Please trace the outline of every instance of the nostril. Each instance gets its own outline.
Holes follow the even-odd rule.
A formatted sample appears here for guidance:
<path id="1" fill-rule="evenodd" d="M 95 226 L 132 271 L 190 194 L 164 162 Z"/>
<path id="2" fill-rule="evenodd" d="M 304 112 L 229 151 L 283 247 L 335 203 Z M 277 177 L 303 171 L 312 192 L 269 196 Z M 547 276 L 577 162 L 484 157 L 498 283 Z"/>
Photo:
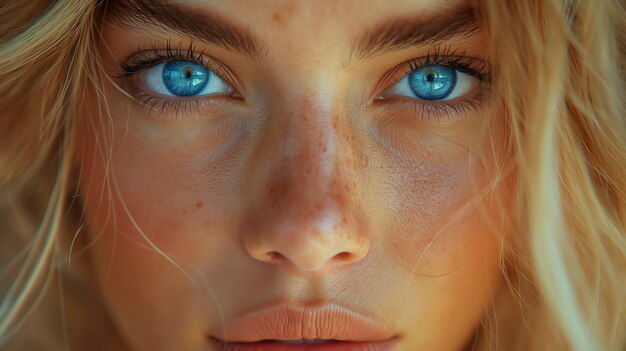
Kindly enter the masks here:
<path id="1" fill-rule="evenodd" d="M 345 263 L 352 262 L 356 257 L 353 253 L 345 251 L 336 254 L 330 258 L 322 259 L 321 256 L 313 259 L 312 261 L 304 256 L 295 255 L 292 257 L 287 256 L 278 251 L 266 251 L 263 256 L 266 263 L 269 263 L 282 265 L 288 262 L 305 271 L 315 270 L 324 265 L 324 262 Z"/>
<path id="2" fill-rule="evenodd" d="M 337 254 L 333 257 L 335 260 L 343 262 L 351 260 L 353 256 L 351 253 L 347 252 L 342 252 Z"/>
<path id="3" fill-rule="evenodd" d="M 286 259 L 285 256 L 280 253 L 276 251 L 271 251 L 266 254 L 267 260 L 271 262 L 274 261 L 281 261 Z"/>

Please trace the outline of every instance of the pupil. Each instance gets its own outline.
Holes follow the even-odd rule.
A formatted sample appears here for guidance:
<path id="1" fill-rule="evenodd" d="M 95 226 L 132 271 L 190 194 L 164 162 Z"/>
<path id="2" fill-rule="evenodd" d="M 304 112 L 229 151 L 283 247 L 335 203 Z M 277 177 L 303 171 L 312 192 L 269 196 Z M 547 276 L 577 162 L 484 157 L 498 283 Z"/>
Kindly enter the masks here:
<path id="1" fill-rule="evenodd" d="M 200 92 L 208 83 L 210 76 L 210 71 L 203 66 L 189 61 L 173 61 L 166 64 L 163 69 L 163 82 L 168 91 L 177 96 L 193 96 Z"/>
<path id="2" fill-rule="evenodd" d="M 457 79 L 455 70 L 451 67 L 439 65 L 433 65 L 420 68 L 412 72 L 409 76 L 409 86 L 418 98 L 426 100 L 441 100 L 448 96 L 454 89 Z"/>

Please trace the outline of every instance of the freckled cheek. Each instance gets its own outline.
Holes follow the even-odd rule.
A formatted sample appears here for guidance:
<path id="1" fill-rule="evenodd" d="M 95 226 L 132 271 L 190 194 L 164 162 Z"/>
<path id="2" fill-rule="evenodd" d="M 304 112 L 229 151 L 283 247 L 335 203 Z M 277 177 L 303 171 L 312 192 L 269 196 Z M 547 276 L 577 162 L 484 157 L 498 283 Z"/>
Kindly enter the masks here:
<path id="1" fill-rule="evenodd" d="M 106 162 L 99 154 L 95 145 L 88 145 L 83 163 L 85 171 L 83 185 L 84 191 L 88 197 L 87 216 L 96 221 L 96 227 L 104 229 L 104 240 L 113 240 L 114 233 L 130 240 L 117 240 L 116 245 L 146 245 L 145 241 L 138 228 L 158 246 L 168 253 L 190 255 L 195 247 L 200 251 L 204 249 L 201 241 L 212 240 L 214 244 L 216 237 L 212 233 L 221 232 L 227 221 L 225 214 L 235 195 L 237 178 L 233 177 L 233 149 L 220 150 L 233 136 L 224 137 L 216 142 L 201 142 L 192 136 L 182 142 L 160 137 L 154 127 L 148 134 L 132 128 L 122 140 L 118 140 L 114 145 L 110 164 L 111 176 L 105 177 Z"/>
<path id="2" fill-rule="evenodd" d="M 457 220 L 459 213 L 477 193 L 474 184 L 484 183 L 483 175 L 471 170 L 468 162 L 461 157 L 452 159 L 414 160 L 403 159 L 390 167 L 386 179 L 387 203 L 393 214 L 393 219 L 388 224 L 388 248 L 399 263 L 411 272 L 416 274 L 435 275 L 442 274 L 461 267 L 470 259 L 486 247 L 493 244 L 493 238 L 483 223 L 479 211 L 474 210 Z"/>

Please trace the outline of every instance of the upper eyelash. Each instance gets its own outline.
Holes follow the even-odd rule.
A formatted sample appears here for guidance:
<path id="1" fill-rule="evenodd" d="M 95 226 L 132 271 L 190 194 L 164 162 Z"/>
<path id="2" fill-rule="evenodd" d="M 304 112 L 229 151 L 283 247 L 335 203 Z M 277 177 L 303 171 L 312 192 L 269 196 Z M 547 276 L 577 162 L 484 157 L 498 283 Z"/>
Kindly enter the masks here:
<path id="1" fill-rule="evenodd" d="M 450 67 L 463 73 L 477 78 L 482 83 L 490 83 L 494 80 L 491 67 L 486 60 L 476 56 L 470 56 L 466 54 L 466 51 L 458 49 L 452 49 L 451 46 L 441 46 L 439 45 L 432 48 L 426 55 L 406 60 L 392 68 L 383 75 L 374 89 L 376 96 L 373 101 L 374 103 L 384 97 L 384 92 L 391 87 L 399 82 L 408 75 L 418 69 L 426 66 L 441 65 Z"/>
<path id="2" fill-rule="evenodd" d="M 407 60 L 388 72 L 383 80 L 388 82 L 392 78 L 395 84 L 404 77 L 417 69 L 425 66 L 438 65 L 448 66 L 466 74 L 476 77 L 479 81 L 489 83 L 493 80 L 489 64 L 481 58 L 467 55 L 465 51 L 457 49 L 451 49 L 451 46 L 435 46 L 427 55 Z M 180 60 L 186 60 L 201 64 L 208 68 L 219 77 L 232 86 L 232 79 L 227 71 L 202 51 L 197 51 L 193 42 L 185 49 L 180 45 L 174 49 L 169 39 L 164 49 L 159 49 L 152 41 L 150 50 L 139 50 L 120 65 L 123 71 L 120 78 L 127 78 L 163 63 Z M 183 100 L 177 101 L 158 98 L 142 93 L 143 104 L 161 104 L 161 113 L 173 109 L 177 111 L 188 107 L 199 109 L 201 102 Z M 432 115 L 437 110 L 454 110 L 468 108 L 464 105 L 462 107 L 452 102 L 442 105 L 431 105 L 424 101 L 414 102 L 420 105 L 422 114 Z M 465 104 L 473 104 L 485 98 L 484 93 L 473 101 L 466 101 Z M 398 76 L 399 71 L 403 74 Z"/>
<path id="3" fill-rule="evenodd" d="M 180 45 L 177 47 L 173 47 L 169 38 L 164 48 L 157 47 L 156 43 L 152 41 L 150 50 L 143 50 L 139 47 L 137 52 L 120 64 L 122 72 L 117 78 L 125 80 L 131 78 L 137 74 L 163 63 L 181 60 L 190 61 L 204 66 L 232 87 L 234 86 L 235 78 L 215 60 L 201 50 L 197 50 L 193 42 L 185 49 Z M 210 101 L 207 99 L 171 99 L 167 97 L 157 97 L 149 93 L 144 92 L 129 82 L 124 82 L 128 90 L 140 104 L 140 108 L 153 107 L 148 109 L 149 113 L 158 112 L 157 117 L 163 116 L 173 111 L 176 116 L 188 109 L 199 110 L 202 105 L 212 103 L 222 102 L 221 96 L 212 96 Z"/>
<path id="4" fill-rule="evenodd" d="M 220 78 L 226 81 L 228 84 L 232 85 L 232 79 L 226 70 L 218 64 L 212 59 L 207 59 L 208 56 L 202 50 L 198 51 L 192 41 L 186 49 L 181 46 L 173 47 L 169 38 L 164 49 L 159 49 L 153 41 L 150 50 L 142 50 L 138 49 L 138 52 L 120 64 L 122 71 L 120 78 L 126 78 L 156 66 L 162 63 L 166 63 L 174 61 L 183 60 L 189 61 L 200 64 L 208 68 Z"/>
<path id="5" fill-rule="evenodd" d="M 435 118 L 439 121 L 442 116 L 446 117 L 451 121 L 450 114 L 460 114 L 487 102 L 491 96 L 489 86 L 493 79 L 491 67 L 486 60 L 479 57 L 467 55 L 466 51 L 458 49 L 453 49 L 449 46 L 435 46 L 427 55 L 407 60 L 398 65 L 386 73 L 381 80 L 377 89 L 385 91 L 396 84 L 408 75 L 421 67 L 441 65 L 447 66 L 478 79 L 483 86 L 478 94 L 470 99 L 459 101 L 434 102 L 420 99 L 406 99 L 397 103 L 410 103 L 414 108 L 416 114 L 420 114 L 426 121 Z M 373 103 L 384 101 L 390 102 L 384 93 L 373 100 Z M 385 84 L 382 88 L 380 83 Z"/>
<path id="6" fill-rule="evenodd" d="M 411 59 L 406 62 L 405 70 L 402 77 L 424 66 L 444 65 L 455 69 L 461 72 L 475 77 L 482 82 L 491 82 L 492 78 L 491 70 L 489 64 L 484 60 L 478 57 L 467 55 L 466 51 L 458 49 L 452 49 L 451 46 L 436 46 L 425 56 Z"/>

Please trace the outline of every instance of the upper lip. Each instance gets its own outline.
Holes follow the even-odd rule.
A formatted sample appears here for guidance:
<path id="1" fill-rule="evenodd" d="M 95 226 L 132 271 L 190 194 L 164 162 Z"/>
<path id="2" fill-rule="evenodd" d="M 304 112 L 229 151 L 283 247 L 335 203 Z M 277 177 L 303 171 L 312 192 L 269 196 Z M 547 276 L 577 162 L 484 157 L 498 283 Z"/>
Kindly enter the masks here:
<path id="1" fill-rule="evenodd" d="M 254 309 L 226 323 L 224 327 L 211 336 L 216 339 L 229 342 L 252 342 L 266 340 L 328 339 L 345 341 L 374 342 L 389 340 L 395 336 L 389 329 L 371 317 L 364 314 L 336 304 L 326 303 L 311 304 L 303 303 L 281 303 Z"/>

